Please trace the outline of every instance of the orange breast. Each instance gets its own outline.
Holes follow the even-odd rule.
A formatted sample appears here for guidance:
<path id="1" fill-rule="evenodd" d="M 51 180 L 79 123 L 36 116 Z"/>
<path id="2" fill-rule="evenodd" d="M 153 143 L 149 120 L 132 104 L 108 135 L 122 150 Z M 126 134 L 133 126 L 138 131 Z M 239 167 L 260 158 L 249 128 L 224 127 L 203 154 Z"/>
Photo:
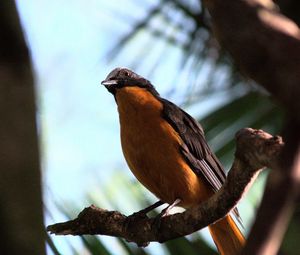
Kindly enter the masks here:
<path id="1" fill-rule="evenodd" d="M 145 89 L 134 87 L 125 87 L 117 90 L 116 97 L 120 119 L 121 131 L 121 142 L 124 155 L 129 167 L 138 180 L 149 190 L 164 202 L 172 203 L 179 197 L 182 201 L 181 206 L 186 207 L 197 204 L 206 199 L 212 194 L 210 189 L 206 185 L 190 168 L 186 163 L 180 152 L 180 145 L 182 141 L 178 134 L 167 121 L 162 118 L 162 106 L 161 102 Z"/>

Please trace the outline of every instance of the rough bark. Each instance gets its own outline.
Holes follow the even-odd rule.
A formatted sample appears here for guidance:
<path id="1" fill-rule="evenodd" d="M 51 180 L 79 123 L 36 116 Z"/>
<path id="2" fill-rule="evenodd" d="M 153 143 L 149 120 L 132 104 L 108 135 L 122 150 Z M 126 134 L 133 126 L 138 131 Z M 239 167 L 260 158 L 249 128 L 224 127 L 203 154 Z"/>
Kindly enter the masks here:
<path id="1" fill-rule="evenodd" d="M 285 125 L 284 139 L 286 144 L 280 163 L 274 166 L 269 176 L 263 199 L 255 222 L 243 254 L 262 254 L 271 255 L 277 253 L 289 221 L 294 210 L 299 193 L 300 181 L 300 141 L 299 137 L 300 117 L 300 41 L 300 30 L 294 22 L 281 14 L 271 0 L 204 0 L 205 4 L 209 11 L 212 18 L 212 22 L 215 33 L 222 46 L 230 53 L 233 59 L 244 74 L 266 89 L 286 110 L 289 120 Z M 291 6 L 291 0 L 286 7 Z"/>
<path id="2" fill-rule="evenodd" d="M 260 130 L 255 130 L 248 128 L 238 132 L 236 136 L 237 146 L 235 159 L 224 186 L 215 195 L 205 202 L 184 212 L 164 217 L 163 217 L 157 225 L 157 219 L 144 217 L 140 218 L 136 217 L 128 219 L 129 218 L 117 211 L 108 211 L 92 206 L 84 209 L 75 220 L 56 224 L 47 227 L 47 230 L 58 235 L 74 235 L 97 234 L 122 237 L 129 241 L 137 243 L 140 246 L 144 246 L 153 241 L 165 242 L 165 241 L 187 235 L 207 226 L 224 217 L 235 206 L 242 196 L 256 174 L 266 166 L 273 167 L 278 165 L 280 154 L 284 145 L 280 137 L 274 137 Z"/>

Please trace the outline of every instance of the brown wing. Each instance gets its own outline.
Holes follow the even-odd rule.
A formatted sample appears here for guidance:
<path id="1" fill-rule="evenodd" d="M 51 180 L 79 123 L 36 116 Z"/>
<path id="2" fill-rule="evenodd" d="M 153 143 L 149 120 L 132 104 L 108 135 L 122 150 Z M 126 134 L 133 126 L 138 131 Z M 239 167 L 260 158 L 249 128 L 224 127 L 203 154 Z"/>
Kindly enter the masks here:
<path id="1" fill-rule="evenodd" d="M 178 133 L 183 141 L 184 143 L 181 147 L 181 151 L 192 170 L 200 177 L 204 177 L 214 192 L 220 189 L 224 183 L 226 179 L 226 175 L 224 170 L 221 164 L 209 147 L 205 139 L 203 130 L 200 124 L 196 120 L 183 110 L 174 104 L 165 99 L 161 99 L 163 103 L 163 116 Z M 237 209 L 235 207 L 234 213 L 239 222 L 241 222 L 241 220 Z"/>
<path id="2" fill-rule="evenodd" d="M 219 161 L 210 149 L 205 139 L 203 130 L 200 124 L 187 113 L 178 107 L 174 104 L 164 99 L 163 102 L 164 108 L 163 113 L 164 117 L 179 134 L 184 143 L 182 147 L 182 152 L 193 171 L 199 176 L 205 178 L 215 192 L 222 186 L 225 181 L 226 177 L 224 170 L 222 166 Z"/>

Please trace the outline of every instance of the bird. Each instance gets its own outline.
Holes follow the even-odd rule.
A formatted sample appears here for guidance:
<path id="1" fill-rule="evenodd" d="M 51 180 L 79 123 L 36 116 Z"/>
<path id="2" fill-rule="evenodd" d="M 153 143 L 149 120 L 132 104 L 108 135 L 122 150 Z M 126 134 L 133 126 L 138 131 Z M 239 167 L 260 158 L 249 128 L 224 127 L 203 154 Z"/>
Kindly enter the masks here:
<path id="1" fill-rule="evenodd" d="M 226 179 L 226 174 L 220 162 L 210 148 L 205 139 L 203 128 L 194 118 L 178 106 L 162 97 L 150 81 L 125 67 L 119 67 L 112 70 L 101 83 L 114 96 L 119 115 L 121 144 L 123 153 L 128 166 L 137 180 L 160 200 L 148 208 L 152 209 L 166 203 L 170 205 L 164 213 L 165 215 L 173 206 L 179 206 L 186 209 L 198 205 L 210 197 L 221 188 Z M 218 250 L 221 255 L 232 255 L 239 254 L 245 243 L 245 238 L 230 213 L 222 219 L 208 226 L 211 235 Z M 233 214 L 236 218 L 240 219 L 238 211 L 235 207 Z M 146 208 L 143 212 L 149 212 Z"/>

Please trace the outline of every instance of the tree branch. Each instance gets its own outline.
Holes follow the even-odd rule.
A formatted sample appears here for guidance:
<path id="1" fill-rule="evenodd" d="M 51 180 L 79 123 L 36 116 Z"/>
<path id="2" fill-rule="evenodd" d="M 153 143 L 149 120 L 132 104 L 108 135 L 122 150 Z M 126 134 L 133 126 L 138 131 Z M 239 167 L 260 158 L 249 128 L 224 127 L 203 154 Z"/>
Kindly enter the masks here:
<path id="1" fill-rule="evenodd" d="M 300 85 L 300 29 L 294 22 L 281 14 L 271 0 L 203 0 L 211 15 L 213 24 L 216 35 L 220 42 L 229 52 L 239 67 L 244 73 L 270 92 L 286 110 L 290 120 L 287 124 L 284 138 L 286 145 L 282 153 L 281 161 L 273 167 L 273 171 L 269 175 L 263 199 L 257 217 L 245 248 L 243 254 L 271 255 L 277 253 L 289 221 L 294 210 L 300 187 L 300 138 L 299 134 L 300 122 Z"/>
<path id="2" fill-rule="evenodd" d="M 294 100 L 295 95 L 300 95 L 300 88 L 299 84 L 300 78 L 300 31 L 297 25 L 291 20 L 282 15 L 277 9 L 271 0 L 229 0 L 225 1 L 219 0 L 204 0 L 205 5 L 208 9 L 212 17 L 213 26 L 215 34 L 222 45 L 232 56 L 241 71 L 265 88 L 287 109 L 293 112 L 294 117 L 300 122 L 300 100 Z"/>
<path id="3" fill-rule="evenodd" d="M 242 255 L 262 254 L 270 255 L 273 254 L 277 254 L 278 249 L 280 248 L 281 242 L 288 226 L 289 221 L 291 217 L 298 198 L 300 183 L 300 150 L 299 143 L 300 133 L 299 135 L 300 126 L 295 123 L 291 123 L 287 125 L 284 138 L 288 142 L 283 149 L 279 164 L 274 165 L 273 170 L 269 175 L 266 186 L 260 209 L 259 210 L 253 228 L 250 233 L 248 241 Z"/>
<path id="4" fill-rule="evenodd" d="M 34 79 L 30 61 L 30 53 L 24 38 L 20 21 L 17 10 L 16 1 L 0 1 L 0 29 L 1 33 L 0 46 L 0 162 L 0 199 L 1 203 L 0 214 L 0 253 L 4 254 L 41 255 L 46 254 L 43 218 L 43 210 L 40 165 L 38 143 L 38 137 L 35 95 Z"/>
<path id="5" fill-rule="evenodd" d="M 184 212 L 168 216 L 162 218 L 160 224 L 155 224 L 155 218 L 138 218 L 128 221 L 128 217 L 116 211 L 109 211 L 93 206 L 86 208 L 80 213 L 76 219 L 67 222 L 54 224 L 47 227 L 47 231 L 59 235 L 74 235 L 97 234 L 121 237 L 140 246 L 146 246 L 149 242 L 154 241 L 162 242 L 190 234 L 213 223 L 222 218 L 235 206 L 242 196 L 256 174 L 265 167 L 275 168 L 279 163 L 279 156 L 284 145 L 281 138 L 277 136 L 274 137 L 264 131 L 247 128 L 239 131 L 236 135 L 236 140 L 237 146 L 235 159 L 224 185 L 217 193 L 208 200 L 197 206 L 189 209 Z"/>

